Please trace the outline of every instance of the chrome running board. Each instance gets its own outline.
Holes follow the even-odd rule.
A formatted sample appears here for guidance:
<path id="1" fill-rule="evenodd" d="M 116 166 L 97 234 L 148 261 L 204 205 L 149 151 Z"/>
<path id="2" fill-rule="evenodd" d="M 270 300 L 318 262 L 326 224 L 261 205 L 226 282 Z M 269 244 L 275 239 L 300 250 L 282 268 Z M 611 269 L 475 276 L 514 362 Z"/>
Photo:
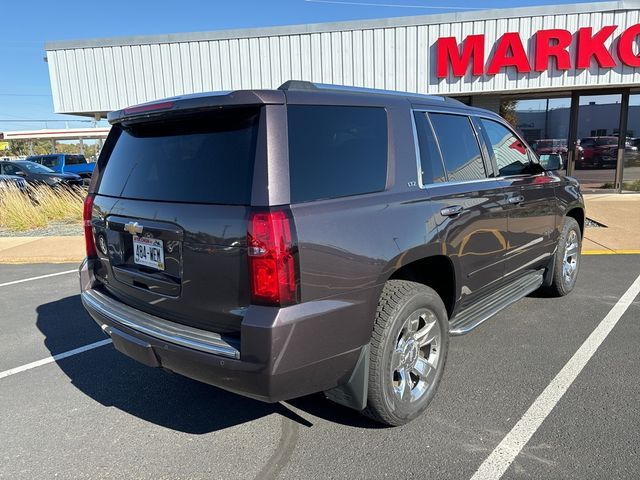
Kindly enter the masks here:
<path id="1" fill-rule="evenodd" d="M 544 278 L 544 271 L 540 270 L 529 274 L 505 286 L 476 303 L 459 312 L 451 321 L 449 331 L 451 335 L 462 335 L 469 332 L 500 311 L 536 290 L 542 285 Z"/>

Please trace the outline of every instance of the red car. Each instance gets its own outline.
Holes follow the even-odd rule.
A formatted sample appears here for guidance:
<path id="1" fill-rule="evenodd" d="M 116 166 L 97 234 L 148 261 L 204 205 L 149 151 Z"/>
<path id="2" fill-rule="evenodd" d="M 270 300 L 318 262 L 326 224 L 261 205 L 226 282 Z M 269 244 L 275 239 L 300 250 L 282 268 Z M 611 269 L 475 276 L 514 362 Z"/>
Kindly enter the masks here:
<path id="1" fill-rule="evenodd" d="M 576 168 L 594 167 L 595 168 L 615 168 L 616 164 L 616 155 L 611 155 L 612 148 L 617 150 L 619 138 L 614 136 L 604 136 L 600 137 L 587 137 L 580 140 L 579 145 L 582 150 L 582 155 L 576 159 Z"/>

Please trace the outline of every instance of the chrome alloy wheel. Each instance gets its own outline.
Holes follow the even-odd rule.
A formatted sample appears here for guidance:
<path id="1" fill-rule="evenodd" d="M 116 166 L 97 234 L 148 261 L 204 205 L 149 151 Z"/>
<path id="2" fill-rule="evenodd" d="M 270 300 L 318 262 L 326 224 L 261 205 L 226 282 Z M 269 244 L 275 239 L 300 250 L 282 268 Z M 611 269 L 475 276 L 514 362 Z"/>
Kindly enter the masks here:
<path id="1" fill-rule="evenodd" d="M 393 392 L 399 401 L 409 403 L 419 400 L 433 382 L 436 374 L 439 361 L 442 342 L 442 333 L 436 315 L 428 309 L 419 309 L 410 315 L 400 331 L 395 347 L 391 355 L 391 375 Z"/>
<path id="2" fill-rule="evenodd" d="M 575 230 L 570 230 L 567 236 L 564 250 L 563 267 L 563 276 L 565 284 L 570 285 L 575 278 L 578 268 L 579 246 L 578 235 Z"/>

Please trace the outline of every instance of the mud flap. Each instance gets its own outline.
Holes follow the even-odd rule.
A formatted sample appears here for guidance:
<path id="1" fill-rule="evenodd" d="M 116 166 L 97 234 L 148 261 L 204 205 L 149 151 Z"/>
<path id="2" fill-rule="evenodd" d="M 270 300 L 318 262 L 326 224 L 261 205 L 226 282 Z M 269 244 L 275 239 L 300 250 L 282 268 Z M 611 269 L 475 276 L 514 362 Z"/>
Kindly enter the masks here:
<path id="1" fill-rule="evenodd" d="M 558 250 L 557 245 L 554 252 L 551 256 L 549 263 L 545 270 L 544 277 L 542 285 L 543 287 L 547 287 L 552 286 L 555 267 L 555 263 L 556 257 Z"/>
<path id="2" fill-rule="evenodd" d="M 324 392 L 326 397 L 333 402 L 340 404 L 359 411 L 363 410 L 367 406 L 368 386 L 369 360 L 369 351 L 370 347 L 368 343 L 362 348 L 357 362 L 348 382 L 335 388 Z"/>

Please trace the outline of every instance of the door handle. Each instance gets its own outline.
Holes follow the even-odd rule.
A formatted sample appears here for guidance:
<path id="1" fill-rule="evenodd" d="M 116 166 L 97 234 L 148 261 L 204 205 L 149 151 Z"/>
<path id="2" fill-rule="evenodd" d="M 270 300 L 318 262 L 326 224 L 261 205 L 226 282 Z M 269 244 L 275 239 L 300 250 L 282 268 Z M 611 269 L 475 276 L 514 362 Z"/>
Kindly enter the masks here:
<path id="1" fill-rule="evenodd" d="M 458 215 L 462 213 L 464 211 L 464 207 L 463 207 L 459 205 L 456 205 L 447 207 L 441 209 L 440 213 L 444 216 L 449 216 L 449 217 Z"/>
<path id="2" fill-rule="evenodd" d="M 519 204 L 523 202 L 524 200 L 524 196 L 522 195 L 516 195 L 508 198 L 508 202 L 511 204 Z"/>

